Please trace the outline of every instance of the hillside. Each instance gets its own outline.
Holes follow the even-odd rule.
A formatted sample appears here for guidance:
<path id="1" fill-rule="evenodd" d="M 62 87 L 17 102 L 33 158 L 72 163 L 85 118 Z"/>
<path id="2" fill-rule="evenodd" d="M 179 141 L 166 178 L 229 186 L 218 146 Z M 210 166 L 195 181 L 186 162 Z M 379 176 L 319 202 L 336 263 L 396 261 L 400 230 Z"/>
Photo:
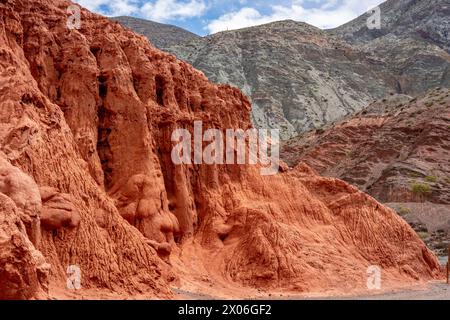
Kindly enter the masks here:
<path id="1" fill-rule="evenodd" d="M 398 81 L 397 92 L 416 96 L 424 93 L 428 90 L 437 87 L 450 87 L 450 36 L 448 30 L 450 30 L 450 0 L 389 0 L 380 5 L 381 13 L 381 29 L 368 30 L 366 23 L 368 15 L 364 15 L 330 32 L 343 38 L 348 42 L 367 53 L 374 53 L 385 62 Z"/>
<path id="2" fill-rule="evenodd" d="M 282 158 L 293 167 L 302 161 L 323 175 L 342 179 L 368 193 L 383 203 L 388 203 L 403 215 L 413 214 L 405 218 L 418 227 L 418 231 L 434 232 L 442 229 L 443 237 L 450 239 L 450 114 L 450 90 L 438 88 L 419 98 L 413 98 L 403 95 L 393 95 L 375 102 L 356 115 L 338 123 L 293 139 L 285 144 L 282 150 Z"/>
<path id="3" fill-rule="evenodd" d="M 427 198 L 435 202 L 450 204 L 450 183 L 447 179 L 450 175 L 450 165 L 448 161 L 450 154 L 450 89 L 439 89 L 417 99 L 402 95 L 394 95 L 374 102 L 361 112 L 350 118 L 338 123 L 296 138 L 286 143 L 282 156 L 291 166 L 295 166 L 300 160 L 306 163 L 319 173 L 344 179 L 364 191 L 368 192 L 381 201 L 386 202 L 399 202 L 417 198 L 409 189 L 414 181 L 426 182 L 425 178 L 433 176 L 437 182 L 430 183 L 431 189 Z"/>
<path id="4" fill-rule="evenodd" d="M 111 17 L 111 20 L 118 22 L 125 27 L 129 28 L 135 32 L 143 35 L 149 39 L 154 46 L 161 49 L 180 44 L 196 39 L 201 38 L 197 35 L 180 27 L 155 22 L 128 16 Z"/>
<path id="5" fill-rule="evenodd" d="M 436 45 L 450 53 L 450 36 L 448 32 L 450 25 L 450 1 L 446 0 L 404 0 L 400 1 L 388 0 L 380 5 L 381 17 L 381 30 L 374 29 L 370 30 L 367 27 L 367 19 L 368 15 L 363 15 L 331 31 L 341 36 L 350 43 L 358 45 L 370 43 L 377 39 L 386 39 L 390 37 L 394 37 L 398 39 L 405 39 L 410 38 Z"/>
<path id="6" fill-rule="evenodd" d="M 220 83 L 228 83 L 238 87 L 251 99 L 253 110 L 253 122 L 258 128 L 277 128 L 282 130 L 282 137 L 286 139 L 342 118 L 360 110 L 374 99 L 381 97 L 396 89 L 396 81 L 387 71 L 387 65 L 375 56 L 362 53 L 346 43 L 324 31 L 304 23 L 289 21 L 282 21 L 240 30 L 223 32 L 195 40 L 185 44 L 167 48 L 179 58 L 188 62 L 203 72 L 212 81 Z"/>

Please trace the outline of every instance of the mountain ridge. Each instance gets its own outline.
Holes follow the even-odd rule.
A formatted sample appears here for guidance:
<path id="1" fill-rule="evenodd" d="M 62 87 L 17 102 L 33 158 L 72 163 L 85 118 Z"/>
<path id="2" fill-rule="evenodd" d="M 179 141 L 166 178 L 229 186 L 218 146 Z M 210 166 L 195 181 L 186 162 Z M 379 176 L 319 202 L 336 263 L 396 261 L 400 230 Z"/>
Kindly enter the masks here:
<path id="1" fill-rule="evenodd" d="M 253 108 L 253 122 L 257 127 L 281 129 L 283 139 L 294 136 L 299 133 L 320 127 L 325 124 L 339 119 L 361 109 L 374 98 L 382 97 L 395 88 L 395 81 L 380 68 L 381 61 L 374 56 L 364 54 L 348 45 L 343 41 L 316 27 L 303 23 L 287 20 L 234 31 L 228 31 L 201 38 L 185 44 L 166 49 L 178 57 L 192 64 L 205 73 L 208 78 L 217 83 L 229 83 L 238 87 L 251 99 Z"/>
<path id="2" fill-rule="evenodd" d="M 113 21 L 117 21 L 125 27 L 132 29 L 134 31 L 147 37 L 153 45 L 160 49 L 163 49 L 167 47 L 189 41 L 193 39 L 200 38 L 198 35 L 180 27 L 168 24 L 164 24 L 130 16 L 117 16 L 109 18 Z"/>
<path id="3" fill-rule="evenodd" d="M 450 23 L 450 16 L 438 10 L 448 0 L 418 1 L 408 0 L 396 1 L 390 0 L 381 4 L 382 30 L 368 30 L 366 23 L 369 14 L 364 14 L 341 27 L 330 30 L 322 30 L 304 23 L 287 20 L 236 30 L 226 31 L 165 49 L 204 72 L 212 81 L 231 84 L 238 87 L 251 99 L 253 106 L 253 124 L 262 128 L 276 128 L 281 130 L 283 140 L 341 119 L 361 110 L 371 102 L 393 92 L 416 96 L 438 86 L 450 87 L 450 55 L 445 49 L 450 42 L 444 31 Z M 343 41 L 337 46 L 344 50 L 331 50 L 320 45 L 331 41 Z M 308 31 L 322 39 L 314 43 L 301 39 Z M 396 19 L 398 12 L 410 16 L 413 21 Z M 431 19 L 419 10 L 425 6 L 430 13 Z M 327 64 L 333 72 L 321 71 L 322 64 Z M 401 32 L 412 26 L 416 29 L 410 32 Z M 440 37 L 425 36 L 427 32 Z M 396 9 L 391 14 L 389 8 Z M 283 70 L 273 70 L 277 66 Z M 356 29 L 352 35 L 349 30 Z"/>

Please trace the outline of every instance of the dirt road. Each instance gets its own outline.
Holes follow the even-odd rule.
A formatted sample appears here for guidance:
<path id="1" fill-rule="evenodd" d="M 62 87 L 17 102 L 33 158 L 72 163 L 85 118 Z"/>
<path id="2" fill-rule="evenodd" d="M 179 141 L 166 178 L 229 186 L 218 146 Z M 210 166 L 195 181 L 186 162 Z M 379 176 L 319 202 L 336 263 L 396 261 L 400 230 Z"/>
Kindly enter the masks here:
<path id="1" fill-rule="evenodd" d="M 327 296 L 319 297 L 321 296 L 310 297 L 306 296 L 280 295 L 253 297 L 246 298 L 249 300 L 269 299 L 270 300 L 345 300 L 450 300 L 450 286 L 443 281 L 435 281 L 428 283 L 424 288 L 423 286 L 415 288 L 405 289 L 385 292 L 378 294 L 377 293 L 364 295 L 348 296 Z M 178 299 L 197 300 L 220 300 L 220 297 L 214 297 L 209 295 L 177 289 L 171 289 L 176 295 Z"/>

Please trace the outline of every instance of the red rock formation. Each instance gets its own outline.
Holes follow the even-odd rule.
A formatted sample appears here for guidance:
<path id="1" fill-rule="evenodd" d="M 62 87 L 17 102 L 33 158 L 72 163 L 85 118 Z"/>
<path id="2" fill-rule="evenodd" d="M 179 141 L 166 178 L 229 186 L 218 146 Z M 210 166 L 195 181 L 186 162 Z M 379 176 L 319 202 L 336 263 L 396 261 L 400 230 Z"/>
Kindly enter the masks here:
<path id="1" fill-rule="evenodd" d="M 282 150 L 282 158 L 294 167 L 300 161 L 306 163 L 322 175 L 342 179 L 393 208 L 420 233 L 430 248 L 440 255 L 446 255 L 450 236 L 450 130 L 449 126 L 450 114 L 450 89 L 437 88 L 424 95 L 415 99 L 402 95 L 393 95 L 372 103 L 363 111 L 345 120 L 317 131 L 306 134 L 287 143 Z"/>
<path id="2" fill-rule="evenodd" d="M 339 123 L 292 140 L 283 148 L 282 157 L 293 166 L 300 162 L 305 162 L 319 173 L 328 176 L 343 179 L 375 197 L 382 202 L 422 202 L 426 200 L 435 203 L 450 204 L 450 130 L 449 126 L 450 116 L 450 89 L 438 88 L 419 98 L 398 95 L 394 95 L 373 103 L 360 113 Z M 429 185 L 429 192 L 425 194 L 414 192 L 413 184 Z"/>
<path id="3" fill-rule="evenodd" d="M 40 194 L 41 198 L 44 203 L 40 213 L 40 219 L 42 228 L 49 230 L 56 230 L 63 227 L 70 228 L 74 228 L 78 226 L 80 221 L 80 214 L 73 203 L 75 199 L 72 199 L 71 195 L 58 193 L 56 189 L 52 188 L 44 187 L 40 189 Z"/>
<path id="4" fill-rule="evenodd" d="M 226 283 L 235 290 L 246 286 L 301 291 L 365 288 L 367 267 L 376 264 L 383 268 L 383 280 L 388 285 L 435 278 L 439 269 L 437 261 L 411 229 L 391 211 L 356 189 L 339 180 L 322 178 L 303 167 L 274 176 L 260 176 L 257 166 L 173 165 L 170 156 L 172 148 L 171 135 L 175 128 L 192 129 L 194 120 L 202 120 L 205 126 L 212 128 L 250 128 L 250 103 L 236 88 L 211 84 L 199 71 L 169 55 L 155 49 L 143 38 L 106 19 L 82 10 L 81 29 L 72 31 L 66 27 L 68 1 L 58 0 L 21 1 L 8 0 L 0 2 L 0 124 L 1 160 L 7 170 L 15 172 L 16 186 L 25 185 L 23 197 L 17 197 L 0 184 L 0 203 L 7 218 L 2 224 L 0 271 L 2 283 L 24 289 L 27 294 L 1 290 L 0 298 L 32 298 L 47 287 L 39 259 L 31 259 L 36 249 L 40 250 L 50 265 L 50 295 L 64 287 L 67 265 L 77 265 L 82 269 L 82 290 L 109 288 L 122 295 L 141 293 L 151 296 L 170 297 L 169 286 L 177 277 L 182 285 L 208 275 L 215 284 Z M 17 244 L 21 251 L 11 263 L 8 259 L 15 256 L 2 248 Z M 18 277 L 30 285 L 15 281 L 4 271 L 12 268 Z M 9 227 L 19 217 L 29 228 Z M 23 243 L 13 242 L 14 234 L 20 234 Z"/>
<path id="5" fill-rule="evenodd" d="M 40 209 L 41 203 L 37 186 L 32 179 L 3 159 L 0 159 L 0 280 L 0 299 L 28 299 L 42 294 L 48 285 L 48 275 L 50 266 L 46 262 L 42 254 L 34 247 L 39 245 L 40 239 L 40 223 L 38 214 Z"/>

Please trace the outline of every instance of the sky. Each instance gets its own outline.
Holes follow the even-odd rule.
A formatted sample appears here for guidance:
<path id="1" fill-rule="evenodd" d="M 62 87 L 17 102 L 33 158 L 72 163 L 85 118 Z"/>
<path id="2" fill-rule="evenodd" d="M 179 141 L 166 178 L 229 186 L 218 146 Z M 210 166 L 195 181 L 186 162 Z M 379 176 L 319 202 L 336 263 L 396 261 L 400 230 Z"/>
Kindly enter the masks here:
<path id="1" fill-rule="evenodd" d="M 176 25 L 202 36 L 223 31 L 258 25 L 275 21 L 290 19 L 305 22 L 323 29 L 336 27 L 345 23 L 364 13 L 385 0 L 274 0 L 270 1 L 252 0 L 74 0 L 80 5 L 94 12 L 108 16 L 117 16 L 121 15 L 132 16 L 158 22 Z"/>

